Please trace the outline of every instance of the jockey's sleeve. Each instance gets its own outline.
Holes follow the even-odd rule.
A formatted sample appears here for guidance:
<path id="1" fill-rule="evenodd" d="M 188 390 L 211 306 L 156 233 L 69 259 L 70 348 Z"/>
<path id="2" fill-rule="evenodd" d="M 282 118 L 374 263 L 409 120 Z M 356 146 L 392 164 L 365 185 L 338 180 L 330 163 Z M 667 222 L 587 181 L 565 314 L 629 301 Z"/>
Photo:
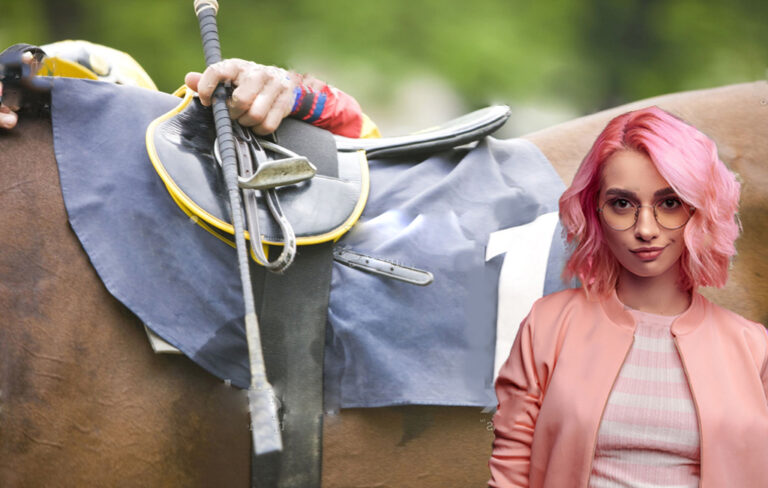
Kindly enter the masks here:
<path id="1" fill-rule="evenodd" d="M 362 111 L 359 104 L 353 97 L 338 89 L 313 78 L 303 78 L 301 83 L 295 90 L 295 101 L 290 116 L 305 121 L 339 135 L 352 138 L 375 137 L 381 137 L 377 127 Z"/>

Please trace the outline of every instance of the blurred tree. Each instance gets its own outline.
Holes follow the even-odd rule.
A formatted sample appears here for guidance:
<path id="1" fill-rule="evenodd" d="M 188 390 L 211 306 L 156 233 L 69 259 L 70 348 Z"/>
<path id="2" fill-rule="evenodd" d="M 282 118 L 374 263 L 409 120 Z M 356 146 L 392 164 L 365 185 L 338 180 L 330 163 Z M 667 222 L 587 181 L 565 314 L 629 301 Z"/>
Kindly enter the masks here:
<path id="1" fill-rule="evenodd" d="M 47 34 L 51 40 L 65 39 L 71 37 L 71 33 L 83 31 L 83 24 L 86 19 L 87 13 L 81 1 L 74 0 L 65 2 L 54 0 L 41 0 L 40 2 L 47 31 Z M 20 4 L 27 2 L 17 2 Z"/>
<path id="2" fill-rule="evenodd" d="M 350 0 L 260 0 L 221 0 L 218 18 L 224 55 L 313 71 L 357 96 L 364 105 L 387 104 L 401 83 L 415 77 L 440 77 L 460 95 L 468 109 L 494 101 L 533 105 L 547 102 L 569 106 L 582 113 L 661 93 L 700 88 L 764 78 L 768 57 L 768 3 L 763 0 L 624 0 L 551 0 L 544 2 L 510 0 L 390 0 L 386 2 L 354 2 Z M 0 0 L 0 46 L 22 41 L 40 44 L 66 38 L 83 38 L 123 50 L 134 56 L 147 70 L 162 90 L 170 91 L 180 85 L 186 71 L 203 69 L 203 57 L 191 0 L 168 2 L 149 0 L 106 2 L 102 0 Z"/>
<path id="3" fill-rule="evenodd" d="M 637 91 L 635 85 L 638 77 L 644 78 L 648 69 L 656 64 L 658 60 L 666 56 L 654 23 L 660 0 L 637 0 L 618 3 L 608 0 L 584 0 L 583 9 L 579 12 L 583 34 L 577 41 L 585 67 L 589 70 L 586 74 L 592 92 L 586 99 L 598 109 L 608 108 L 626 101 L 628 90 Z M 601 70 L 600 66 L 611 66 L 610 70 Z"/>

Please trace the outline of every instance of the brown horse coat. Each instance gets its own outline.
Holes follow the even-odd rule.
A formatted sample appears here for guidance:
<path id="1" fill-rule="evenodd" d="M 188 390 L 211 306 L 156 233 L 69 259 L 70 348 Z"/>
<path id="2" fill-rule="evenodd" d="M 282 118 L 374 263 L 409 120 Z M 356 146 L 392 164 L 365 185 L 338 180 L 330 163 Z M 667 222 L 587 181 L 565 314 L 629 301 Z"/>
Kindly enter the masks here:
<path id="1" fill-rule="evenodd" d="M 153 355 L 140 322 L 105 290 L 67 222 L 53 150 L 50 121 L 21 118 L 18 128 L 0 135 L 0 221 L 3 230 L 0 239 L 0 487 L 73 486 L 248 486 L 250 457 L 245 392 L 227 387 L 185 358 Z"/>

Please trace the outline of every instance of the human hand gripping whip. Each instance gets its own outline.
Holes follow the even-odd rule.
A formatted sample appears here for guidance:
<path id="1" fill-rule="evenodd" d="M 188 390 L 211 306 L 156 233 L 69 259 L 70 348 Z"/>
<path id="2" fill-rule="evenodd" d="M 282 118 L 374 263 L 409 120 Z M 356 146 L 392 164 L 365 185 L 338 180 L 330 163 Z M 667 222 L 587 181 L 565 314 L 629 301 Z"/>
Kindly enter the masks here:
<path id="1" fill-rule="evenodd" d="M 232 124 L 226 102 L 227 93 L 224 85 L 218 84 L 213 95 L 212 108 L 225 182 L 230 202 L 237 254 L 245 306 L 245 325 L 249 356 L 251 379 L 248 394 L 254 452 L 259 455 L 282 450 L 282 443 L 277 415 L 277 408 L 273 389 L 267 380 L 262 351 L 258 320 L 256 315 L 244 230 L 240 191 L 238 187 L 237 160 Z M 209 66 L 222 60 L 220 45 L 216 21 L 218 6 L 217 0 L 195 0 L 194 6 L 200 27 L 206 63 Z"/>

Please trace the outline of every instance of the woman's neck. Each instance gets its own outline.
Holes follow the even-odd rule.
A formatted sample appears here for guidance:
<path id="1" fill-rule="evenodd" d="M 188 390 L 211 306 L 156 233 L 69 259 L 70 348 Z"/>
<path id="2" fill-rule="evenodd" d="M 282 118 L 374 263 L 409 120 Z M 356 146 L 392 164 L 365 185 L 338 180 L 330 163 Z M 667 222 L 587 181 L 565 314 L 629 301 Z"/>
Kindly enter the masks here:
<path id="1" fill-rule="evenodd" d="M 663 315 L 676 315 L 685 311 L 690 306 L 691 294 L 687 291 L 681 290 L 677 285 L 679 274 L 678 266 L 673 266 L 664 274 L 653 277 L 643 277 L 635 275 L 625 269 L 621 272 L 616 289 L 619 300 L 628 307 L 645 312 Z"/>

